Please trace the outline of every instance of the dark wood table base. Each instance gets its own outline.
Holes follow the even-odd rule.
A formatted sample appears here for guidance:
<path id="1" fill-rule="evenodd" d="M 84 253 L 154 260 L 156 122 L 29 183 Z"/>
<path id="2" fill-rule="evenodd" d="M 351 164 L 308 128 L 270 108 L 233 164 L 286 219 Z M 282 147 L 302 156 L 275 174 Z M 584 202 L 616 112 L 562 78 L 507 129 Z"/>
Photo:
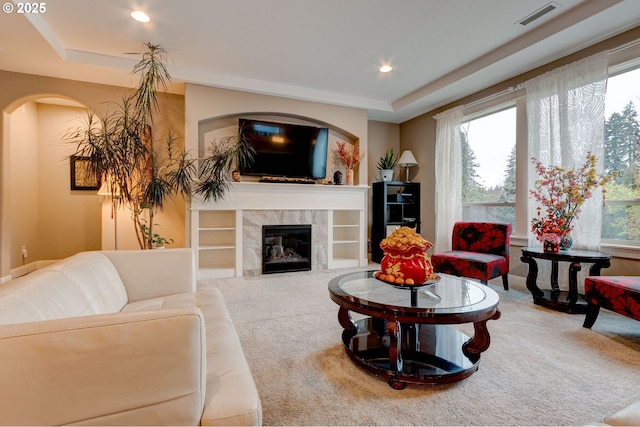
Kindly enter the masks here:
<path id="1" fill-rule="evenodd" d="M 386 379 L 391 387 L 398 390 L 404 389 L 408 383 L 423 384 L 439 384 L 459 381 L 469 376 L 478 369 L 480 354 L 489 347 L 490 339 L 486 326 L 487 319 L 474 323 L 474 337 L 472 338 L 452 327 L 446 325 L 405 323 L 380 319 L 365 318 L 355 322 L 347 320 L 349 316 L 347 310 L 341 309 L 338 316 L 343 328 L 343 342 L 347 353 L 353 361 L 369 372 Z M 498 319 L 501 311 L 497 310 L 491 319 Z"/>
<path id="2" fill-rule="evenodd" d="M 533 297 L 534 304 L 542 306 L 570 314 L 585 314 L 587 309 L 587 305 L 582 296 L 583 295 L 578 295 L 578 300 L 572 303 L 570 293 L 566 291 L 555 291 L 551 289 L 542 289 L 542 295 Z"/>
<path id="3" fill-rule="evenodd" d="M 528 272 L 526 280 L 527 289 L 531 292 L 535 304 L 571 314 L 584 314 L 587 310 L 587 303 L 578 292 L 577 281 L 577 274 L 581 269 L 581 263 L 593 263 L 589 270 L 589 276 L 599 276 L 601 269 L 609 267 L 611 255 L 601 252 L 578 250 L 565 250 L 554 253 L 535 248 L 523 248 L 521 261 L 528 264 Z M 540 289 L 537 284 L 538 270 L 536 259 L 550 260 L 551 264 L 550 289 Z M 568 291 L 559 290 L 558 279 L 558 262 L 569 262 Z"/>

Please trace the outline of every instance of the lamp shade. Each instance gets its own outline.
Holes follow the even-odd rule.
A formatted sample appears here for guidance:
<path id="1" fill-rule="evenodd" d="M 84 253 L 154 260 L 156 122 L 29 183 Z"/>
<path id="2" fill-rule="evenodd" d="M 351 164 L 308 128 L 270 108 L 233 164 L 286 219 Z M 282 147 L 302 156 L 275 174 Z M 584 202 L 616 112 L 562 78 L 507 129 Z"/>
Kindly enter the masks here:
<path id="1" fill-rule="evenodd" d="M 100 196 L 110 196 L 111 194 L 111 190 L 108 185 L 106 179 L 102 184 L 97 194 Z"/>
<path id="2" fill-rule="evenodd" d="M 405 150 L 402 154 L 397 163 L 401 166 L 405 166 L 405 167 L 417 165 L 417 161 L 414 156 L 412 152 L 409 150 Z"/>
<path id="3" fill-rule="evenodd" d="M 110 196 L 114 196 L 114 198 L 119 198 L 120 194 L 119 186 L 112 184 L 111 176 L 107 176 L 107 178 L 103 181 L 101 186 L 97 194 L 104 197 Z"/>

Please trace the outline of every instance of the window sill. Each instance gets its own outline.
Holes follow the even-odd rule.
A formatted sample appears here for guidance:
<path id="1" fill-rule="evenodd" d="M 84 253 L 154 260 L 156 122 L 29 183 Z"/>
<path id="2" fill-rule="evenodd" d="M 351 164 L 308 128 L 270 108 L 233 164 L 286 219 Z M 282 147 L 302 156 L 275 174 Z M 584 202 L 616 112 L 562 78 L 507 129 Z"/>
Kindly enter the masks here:
<path id="1" fill-rule="evenodd" d="M 640 247 L 615 243 L 602 243 L 601 250 L 604 252 L 610 253 L 613 257 L 640 260 Z M 528 241 L 527 237 L 517 236 L 512 235 L 510 240 L 512 246 L 527 247 L 528 245 Z"/>
<path id="2" fill-rule="evenodd" d="M 603 252 L 611 253 L 615 257 L 619 258 L 636 259 L 640 259 L 640 247 L 618 244 L 606 243 L 602 243 L 601 248 Z"/>

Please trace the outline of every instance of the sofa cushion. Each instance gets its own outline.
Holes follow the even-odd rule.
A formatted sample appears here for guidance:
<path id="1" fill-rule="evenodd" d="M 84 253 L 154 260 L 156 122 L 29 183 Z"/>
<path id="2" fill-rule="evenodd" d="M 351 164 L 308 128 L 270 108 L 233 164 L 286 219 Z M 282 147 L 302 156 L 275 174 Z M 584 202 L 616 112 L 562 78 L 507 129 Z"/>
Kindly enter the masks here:
<path id="1" fill-rule="evenodd" d="M 603 422 L 608 425 L 617 426 L 629 426 L 640 425 L 640 401 L 636 401 L 617 411 L 603 418 Z"/>
<path id="2" fill-rule="evenodd" d="M 431 261 L 436 272 L 472 278 L 487 281 L 495 277 L 501 276 L 509 272 L 509 267 L 507 259 L 503 256 L 491 254 L 462 251 L 447 251 L 432 256 Z"/>
<path id="3" fill-rule="evenodd" d="M 123 307 L 123 312 L 186 308 L 197 306 L 204 315 L 206 327 L 206 391 L 204 405 L 205 409 L 201 421 L 201 425 L 260 425 L 262 421 L 261 402 L 239 339 L 221 292 L 214 288 L 165 296 L 131 303 Z"/>
<path id="4" fill-rule="evenodd" d="M 199 290 L 195 292 L 187 292 L 139 301 L 127 304 L 122 310 L 123 312 L 130 311 L 139 311 L 154 310 L 172 308 L 183 308 L 198 307 L 204 312 L 205 316 L 206 324 L 213 322 L 222 320 L 232 322 L 222 296 L 218 289 L 209 289 L 207 290 Z"/>
<path id="5" fill-rule="evenodd" d="M 70 257 L 47 267 L 11 281 L 9 287 L 0 293 L 0 324 L 9 324 L 117 312 L 121 310 L 127 302 L 126 290 L 115 268 L 106 256 L 98 252 L 85 252 Z"/>

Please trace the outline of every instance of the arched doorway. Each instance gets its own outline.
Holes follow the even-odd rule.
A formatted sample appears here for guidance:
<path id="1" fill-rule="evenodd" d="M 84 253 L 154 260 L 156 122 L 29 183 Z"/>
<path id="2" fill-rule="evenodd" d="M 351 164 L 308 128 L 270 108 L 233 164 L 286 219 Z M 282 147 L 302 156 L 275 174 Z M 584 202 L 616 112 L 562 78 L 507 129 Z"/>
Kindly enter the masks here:
<path id="1" fill-rule="evenodd" d="M 39 267 L 44 263 L 63 258 L 79 251 L 101 249 L 101 211 L 100 200 L 96 190 L 71 190 L 71 168 L 69 156 L 73 154 L 73 146 L 64 140 L 65 131 L 78 125 L 85 116 L 88 109 L 78 102 L 62 96 L 31 95 L 15 101 L 3 110 L 2 131 L 2 207 L 0 212 L 2 231 L 2 280 L 23 274 Z"/>

